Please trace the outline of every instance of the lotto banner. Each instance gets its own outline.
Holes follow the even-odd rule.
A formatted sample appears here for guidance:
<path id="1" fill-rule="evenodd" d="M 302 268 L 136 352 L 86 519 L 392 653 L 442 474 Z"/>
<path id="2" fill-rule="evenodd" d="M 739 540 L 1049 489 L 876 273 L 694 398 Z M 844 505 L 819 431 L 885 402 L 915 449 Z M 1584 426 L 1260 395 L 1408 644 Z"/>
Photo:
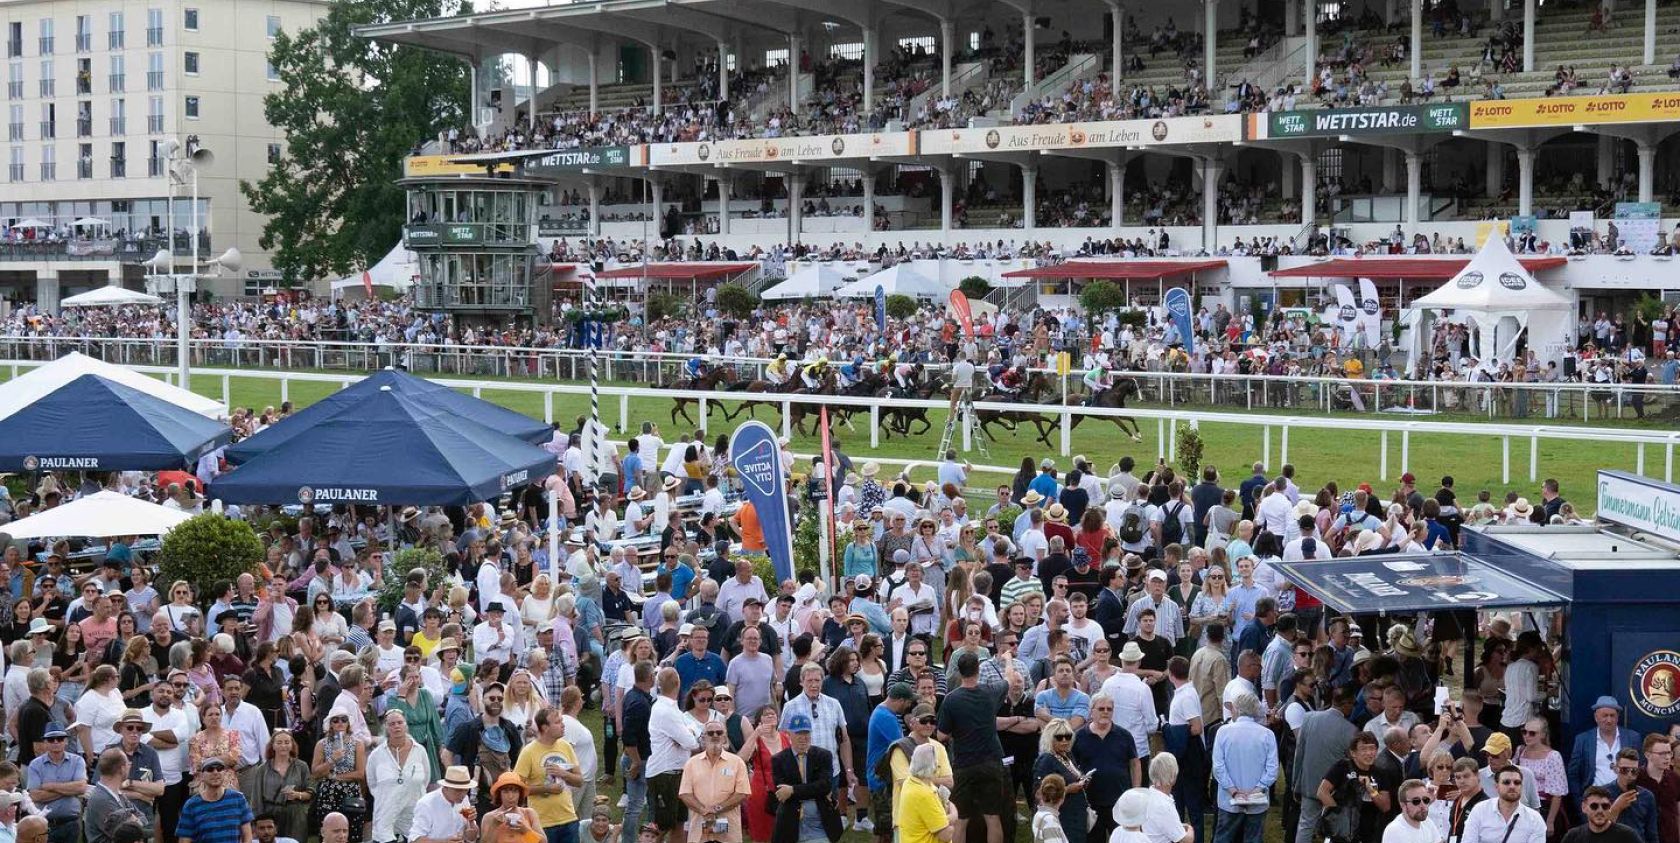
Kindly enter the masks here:
<path id="1" fill-rule="evenodd" d="M 1680 92 L 1658 92 L 1642 94 L 1588 96 L 1570 96 L 1478 101 L 1470 103 L 1470 129 L 1587 125 L 1613 123 L 1665 122 L 1680 120 Z"/>
<path id="2" fill-rule="evenodd" d="M 965 337 L 972 339 L 974 335 L 970 302 L 965 294 L 959 290 L 954 290 L 950 295 L 950 306 L 956 315 L 963 330 Z"/>
<path id="3" fill-rule="evenodd" d="M 788 507 L 786 478 L 775 433 L 764 422 L 748 421 L 737 428 L 729 444 L 731 462 L 742 483 L 745 500 L 753 505 L 763 533 L 767 553 L 773 564 L 777 584 L 793 578 L 792 531 Z"/>

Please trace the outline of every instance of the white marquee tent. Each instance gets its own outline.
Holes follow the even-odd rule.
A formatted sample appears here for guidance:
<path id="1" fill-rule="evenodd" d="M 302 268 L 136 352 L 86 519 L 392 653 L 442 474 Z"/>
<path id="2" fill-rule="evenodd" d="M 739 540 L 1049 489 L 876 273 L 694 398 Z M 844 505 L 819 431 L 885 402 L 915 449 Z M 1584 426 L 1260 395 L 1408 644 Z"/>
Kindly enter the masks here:
<path id="1" fill-rule="evenodd" d="M 191 517 L 190 513 L 130 497 L 114 491 L 102 491 L 6 525 L 0 529 L 14 539 L 68 536 L 108 537 L 161 535 Z"/>
<path id="2" fill-rule="evenodd" d="M 356 273 L 334 281 L 331 285 L 332 295 L 338 298 L 346 288 L 363 288 L 369 280 L 373 286 L 383 286 L 402 291 L 412 287 L 419 272 L 418 260 L 414 252 L 397 243 L 386 256 L 363 272 Z"/>
<path id="3" fill-rule="evenodd" d="M 210 418 L 219 419 L 226 417 L 227 411 L 220 402 L 177 387 L 127 368 L 108 363 L 75 351 L 55 361 L 30 370 L 0 385 L 0 420 L 7 417 L 83 375 L 92 374 L 117 382 Z"/>
<path id="4" fill-rule="evenodd" d="M 861 278 L 834 291 L 834 298 L 865 298 L 872 297 L 877 286 L 883 287 L 886 295 L 904 295 L 923 298 L 945 298 L 953 287 L 923 275 L 908 264 L 899 264 L 868 276 Z"/>
<path id="5" fill-rule="evenodd" d="M 799 269 L 782 282 L 764 292 L 761 297 L 766 300 L 797 300 L 829 297 L 839 288 L 854 280 L 855 274 L 828 264 L 818 263 Z"/>
<path id="6" fill-rule="evenodd" d="M 1412 359 L 1418 359 L 1429 331 L 1425 311 L 1471 328 L 1472 352 L 1484 368 L 1515 360 L 1517 342 L 1526 332 L 1528 345 L 1540 363 L 1559 361 L 1570 344 L 1572 302 L 1568 297 L 1539 283 L 1511 252 L 1502 238 L 1490 235 L 1470 262 L 1453 278 L 1434 291 L 1410 303 L 1407 310 L 1418 311 L 1412 332 Z"/>
<path id="7" fill-rule="evenodd" d="M 163 303 L 161 298 L 139 291 L 131 290 L 116 284 L 108 284 L 101 287 L 63 299 L 60 303 L 60 307 L 84 307 L 117 306 L 136 304 L 145 305 L 155 305 Z"/>

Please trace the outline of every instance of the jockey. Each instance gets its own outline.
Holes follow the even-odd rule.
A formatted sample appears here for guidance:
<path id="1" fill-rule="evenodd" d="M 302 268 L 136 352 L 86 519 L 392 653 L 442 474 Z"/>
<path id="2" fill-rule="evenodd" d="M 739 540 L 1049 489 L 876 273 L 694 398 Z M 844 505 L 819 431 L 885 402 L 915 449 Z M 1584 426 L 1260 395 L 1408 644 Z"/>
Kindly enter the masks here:
<path id="1" fill-rule="evenodd" d="M 1001 392 L 1012 395 L 1019 393 L 1025 384 L 1025 366 L 1017 366 L 1005 370 L 995 382 Z"/>
<path id="2" fill-rule="evenodd" d="M 909 391 L 913 389 L 919 373 L 920 364 L 906 363 L 898 363 L 893 367 L 892 374 L 895 383 L 900 390 Z"/>
<path id="3" fill-rule="evenodd" d="M 862 374 L 865 370 L 867 365 L 861 353 L 838 368 L 838 375 L 839 387 L 843 389 L 850 388 L 859 382 Z"/>
<path id="4" fill-rule="evenodd" d="M 819 388 L 827 371 L 829 360 L 825 357 L 821 357 L 803 367 L 800 374 L 803 385 L 808 390 L 815 390 Z"/>
<path id="5" fill-rule="evenodd" d="M 765 372 L 766 379 L 778 386 L 786 383 L 789 377 L 791 377 L 794 366 L 789 362 L 785 353 L 781 353 L 766 367 Z"/>
<path id="6" fill-rule="evenodd" d="M 1008 368 L 1001 358 L 997 351 L 993 350 L 988 354 L 986 370 L 986 376 L 995 386 L 999 384 L 1000 379 Z"/>
<path id="7" fill-rule="evenodd" d="M 703 357 L 699 356 L 695 356 L 690 358 L 686 363 L 687 372 L 690 379 L 697 381 L 704 376 L 707 370 L 707 365 Z"/>
<path id="8" fill-rule="evenodd" d="M 1112 379 L 1106 367 L 1099 361 L 1093 361 L 1092 365 L 1087 370 L 1082 377 L 1082 381 L 1087 391 L 1086 406 L 1090 406 L 1091 402 L 1100 394 L 1112 385 Z"/>

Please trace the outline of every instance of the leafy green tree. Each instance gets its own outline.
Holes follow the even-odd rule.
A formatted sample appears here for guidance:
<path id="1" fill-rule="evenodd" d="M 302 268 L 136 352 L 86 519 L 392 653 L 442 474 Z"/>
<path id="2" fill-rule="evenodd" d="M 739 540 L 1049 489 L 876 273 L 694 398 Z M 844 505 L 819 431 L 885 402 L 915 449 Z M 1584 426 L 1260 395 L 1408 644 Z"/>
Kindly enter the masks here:
<path id="1" fill-rule="evenodd" d="M 906 320 L 914 316 L 918 308 L 916 300 L 911 296 L 900 294 L 893 294 L 886 297 L 885 302 L 885 308 L 889 317 L 896 320 Z"/>
<path id="2" fill-rule="evenodd" d="M 984 278 L 980 276 L 969 276 L 959 282 L 958 289 L 971 300 L 983 299 L 993 289 L 991 284 Z"/>
<path id="3" fill-rule="evenodd" d="M 164 582 L 183 581 L 197 584 L 201 594 L 213 582 L 234 580 L 242 573 L 255 573 L 264 557 L 264 547 L 248 523 L 230 519 L 218 514 L 204 513 L 182 522 L 163 537 L 159 555 L 159 576 Z"/>
<path id="4" fill-rule="evenodd" d="M 680 316 L 688 309 L 688 300 L 676 294 L 668 292 L 654 292 L 648 296 L 646 304 L 646 314 L 649 320 L 656 321 L 672 317 Z"/>
<path id="5" fill-rule="evenodd" d="M 738 318 L 749 318 L 760 303 L 760 298 L 738 282 L 721 285 L 717 290 L 715 300 L 717 307 L 726 314 Z"/>
<path id="6" fill-rule="evenodd" d="M 1098 279 L 1085 284 L 1079 295 L 1081 305 L 1089 315 L 1096 315 L 1118 310 L 1127 306 L 1126 296 L 1121 287 L 1110 281 Z"/>
<path id="7" fill-rule="evenodd" d="M 282 32 L 274 39 L 269 58 L 281 83 L 264 100 L 264 115 L 285 137 L 284 152 L 261 181 L 241 181 L 240 190 L 255 211 L 268 217 L 258 243 L 273 253 L 274 266 L 289 284 L 344 274 L 377 261 L 398 241 L 404 217 L 404 189 L 395 183 L 403 176 L 402 161 L 419 143 L 467 122 L 469 66 L 415 47 L 382 45 L 354 35 L 354 27 L 384 22 L 451 15 L 472 10 L 464 0 L 335 0 L 317 26 L 297 32 Z"/>

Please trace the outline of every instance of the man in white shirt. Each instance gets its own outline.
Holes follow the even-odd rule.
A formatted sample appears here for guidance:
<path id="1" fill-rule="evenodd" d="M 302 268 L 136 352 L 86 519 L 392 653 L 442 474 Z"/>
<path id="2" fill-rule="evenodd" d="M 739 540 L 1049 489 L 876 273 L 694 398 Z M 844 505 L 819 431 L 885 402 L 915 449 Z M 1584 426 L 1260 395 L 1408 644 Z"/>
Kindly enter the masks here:
<path id="1" fill-rule="evenodd" d="M 628 539 L 635 538 L 643 534 L 653 522 L 651 514 L 646 512 L 646 508 L 642 502 L 646 497 L 646 493 L 640 486 L 631 488 L 627 496 L 627 502 L 623 519 L 621 538 Z"/>
<path id="2" fill-rule="evenodd" d="M 501 598 L 501 575 L 502 571 L 497 561 L 487 555 L 480 564 L 475 578 L 479 593 L 480 612 L 485 611 L 490 604 L 497 601 Z"/>
<path id="3" fill-rule="evenodd" d="M 484 619 L 473 630 L 474 655 L 477 661 L 492 659 L 503 665 L 511 664 L 514 654 L 521 651 L 519 625 L 505 623 L 505 608 L 503 602 L 497 601 L 487 605 Z"/>
<path id="4" fill-rule="evenodd" d="M 472 775 L 466 766 L 450 766 L 446 771 L 437 788 L 422 796 L 414 805 L 408 839 L 414 843 L 459 840 L 471 843 L 478 837 L 478 824 L 466 820 L 461 811 L 461 806 L 469 797 L 473 786 Z"/>
<path id="5" fill-rule="evenodd" d="M 404 648 L 395 642 L 397 629 L 394 621 L 387 619 L 380 622 L 377 628 L 375 648 L 377 656 L 374 668 L 374 676 L 376 683 L 383 685 L 386 679 L 404 665 Z"/>
<path id="6" fill-rule="evenodd" d="M 636 437 L 639 447 L 639 451 L 644 461 L 644 474 L 657 474 L 652 467 L 659 454 L 664 450 L 665 444 L 662 438 L 658 435 L 656 423 L 649 421 L 644 421 L 641 428 L 642 432 Z M 631 478 L 631 483 L 636 483 L 640 478 Z"/>
<path id="7" fill-rule="evenodd" d="M 660 668 L 656 680 L 657 694 L 649 716 L 648 732 L 651 751 L 646 766 L 648 805 L 651 817 L 658 821 L 662 818 L 673 821 L 668 829 L 661 823 L 661 832 L 668 833 L 678 828 L 674 820 L 680 815 L 678 792 L 683 769 L 689 758 L 700 746 L 700 724 L 681 710 L 677 702 L 681 679 L 673 667 Z"/>
<path id="8" fill-rule="evenodd" d="M 1498 773 L 1496 784 L 1497 798 L 1480 802 L 1471 809 L 1464 823 L 1462 843 L 1544 843 L 1547 835 L 1546 823 L 1539 812 L 1522 804 L 1524 776 L 1516 765 L 1509 765 Z"/>
<path id="9" fill-rule="evenodd" d="M 176 705 L 177 693 L 176 686 L 168 681 L 155 683 L 151 692 L 151 705 L 140 712 L 151 728 L 140 738 L 157 752 L 161 777 L 166 792 L 155 803 L 161 815 L 167 822 L 178 814 L 188 795 L 183 779 L 183 770 L 187 760 L 188 742 L 196 732 L 185 708 Z M 187 684 L 185 672 L 172 677 L 174 681 Z"/>
<path id="10" fill-rule="evenodd" d="M 1177 759 L 1170 753 L 1164 752 L 1151 759 L 1148 770 L 1149 784 L 1148 788 L 1136 788 L 1147 794 L 1148 804 L 1142 829 L 1143 834 L 1152 843 L 1194 843 L 1193 827 L 1180 821 L 1180 815 L 1172 794 L 1180 771 Z M 1117 823 L 1119 819 L 1119 803 L 1117 802 L 1115 811 Z"/>
<path id="11" fill-rule="evenodd" d="M 706 482 L 706 490 L 702 497 L 699 509 L 701 515 L 710 514 L 721 517 L 726 503 L 725 496 L 719 487 L 715 476 L 708 475 Z"/>
<path id="12" fill-rule="evenodd" d="M 1430 806 L 1433 800 L 1428 786 L 1423 781 L 1412 779 L 1402 783 L 1398 789 L 1401 814 L 1390 823 L 1383 833 L 1382 843 L 1441 843 L 1442 837 L 1440 829 L 1430 818 Z"/>
<path id="13" fill-rule="evenodd" d="M 269 730 L 263 715 L 254 705 L 244 701 L 246 686 L 240 677 L 230 674 L 222 679 L 222 691 L 225 703 L 223 725 L 226 730 L 240 734 L 240 771 L 262 762 L 269 740 Z"/>
<path id="14" fill-rule="evenodd" d="M 1144 654 L 1136 642 L 1127 642 L 1120 654 L 1121 670 L 1103 683 L 1102 693 L 1107 694 L 1115 703 L 1115 723 L 1128 731 L 1133 737 L 1137 756 L 1142 764 L 1147 764 L 1150 754 L 1149 735 L 1158 731 L 1159 720 L 1155 710 L 1152 688 L 1137 674 Z"/>
<path id="15" fill-rule="evenodd" d="M 942 489 L 947 485 L 952 485 L 959 490 L 966 488 L 967 473 L 970 467 L 965 463 L 958 463 L 957 458 L 957 453 L 955 449 L 948 449 L 944 455 L 944 459 L 938 467 L 937 476 L 939 484 Z"/>
<path id="16" fill-rule="evenodd" d="M 1265 528 L 1281 539 L 1288 538 L 1290 517 L 1293 509 L 1286 492 L 1287 481 L 1280 477 L 1272 484 L 1256 509 L 1256 521 L 1264 524 Z"/>
<path id="17" fill-rule="evenodd" d="M 940 626 L 939 596 L 934 589 L 925 582 L 925 572 L 922 563 L 912 562 L 904 566 L 905 582 L 892 591 L 890 606 L 896 611 L 903 611 L 908 614 L 910 633 L 918 635 L 933 635 Z"/>

